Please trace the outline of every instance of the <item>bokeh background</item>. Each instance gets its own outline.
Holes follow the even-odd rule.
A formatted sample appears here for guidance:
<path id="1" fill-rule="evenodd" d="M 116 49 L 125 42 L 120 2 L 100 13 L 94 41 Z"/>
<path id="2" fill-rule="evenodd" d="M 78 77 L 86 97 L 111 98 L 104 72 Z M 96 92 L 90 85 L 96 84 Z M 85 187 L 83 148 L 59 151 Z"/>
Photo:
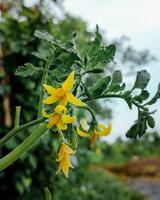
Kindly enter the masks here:
<path id="1" fill-rule="evenodd" d="M 120 0 L 102 0 L 98 1 L 94 0 L 67 0 L 61 1 L 45 0 L 5 1 L 1 0 L 0 5 L 0 121 L 0 137 L 4 135 L 12 128 L 13 122 L 14 110 L 16 105 L 22 105 L 21 123 L 23 123 L 36 117 L 36 113 L 38 101 L 38 88 L 39 76 L 23 79 L 14 75 L 15 69 L 26 62 L 31 62 L 39 66 L 38 62 L 30 53 L 43 47 L 42 44 L 33 35 L 35 30 L 45 30 L 59 39 L 65 40 L 69 40 L 75 30 L 79 41 L 78 46 L 81 52 L 85 52 L 89 40 L 92 39 L 96 24 L 98 25 L 106 43 L 114 43 L 117 47 L 117 52 L 115 58 L 115 62 L 108 66 L 108 74 L 117 69 L 122 70 L 126 82 L 130 85 L 134 79 L 137 70 L 145 69 L 151 73 L 151 81 L 148 87 L 152 96 L 156 91 L 159 80 L 159 38 L 160 30 L 159 21 L 160 15 L 159 11 L 160 3 L 158 0 L 153 1 L 149 0 L 130 0 L 126 1 Z M 91 150 L 88 141 L 82 141 L 79 149 L 77 153 L 78 157 L 73 159 L 78 167 L 70 172 L 70 176 L 67 180 L 61 175 L 54 175 L 58 164 L 55 162 L 58 144 L 52 138 L 51 134 L 47 136 L 37 144 L 17 162 L 0 174 L 0 193 L 4 200 L 31 199 L 44 199 L 43 189 L 46 185 L 50 190 L 54 199 L 103 200 L 139 200 L 143 199 L 160 200 L 160 171 L 159 167 L 160 163 L 160 137 L 159 133 L 160 127 L 159 123 L 160 115 L 159 102 L 153 106 L 153 110 L 157 109 L 155 116 L 156 122 L 156 126 L 154 130 L 149 130 L 146 136 L 139 140 L 127 140 L 125 134 L 136 118 L 136 110 L 130 111 L 125 103 L 115 100 L 105 102 L 101 101 L 95 105 L 97 114 L 102 122 L 111 120 L 113 124 L 113 130 L 111 135 L 98 142 L 96 147 Z M 28 131 L 12 140 L 5 147 L 0 150 L 1 156 L 10 151 L 28 135 Z"/>

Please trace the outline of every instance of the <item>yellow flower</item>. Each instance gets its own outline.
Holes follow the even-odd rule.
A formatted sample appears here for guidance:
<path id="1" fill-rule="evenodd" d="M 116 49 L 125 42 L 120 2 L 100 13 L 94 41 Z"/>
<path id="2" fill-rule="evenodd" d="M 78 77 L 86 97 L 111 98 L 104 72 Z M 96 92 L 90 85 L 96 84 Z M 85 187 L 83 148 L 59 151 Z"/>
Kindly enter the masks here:
<path id="1" fill-rule="evenodd" d="M 86 127 L 86 123 L 85 119 L 82 119 L 80 123 L 80 127 L 79 125 L 76 129 L 78 135 L 82 137 L 89 137 L 91 136 L 87 133 L 88 131 L 88 129 Z M 82 130 L 83 128 L 83 132 Z"/>
<path id="2" fill-rule="evenodd" d="M 63 83 L 61 88 L 55 88 L 51 86 L 44 84 L 43 85 L 43 86 L 46 90 L 51 96 L 48 97 L 44 100 L 43 101 L 44 104 L 52 104 L 58 101 L 59 104 L 64 106 L 69 102 L 75 105 L 79 106 L 83 106 L 87 105 L 80 100 L 75 97 L 71 92 L 72 88 L 73 88 L 74 80 L 74 72 L 75 71 L 71 72 L 67 78 L 64 83 Z"/>
<path id="3" fill-rule="evenodd" d="M 96 127 L 91 135 L 88 134 L 88 131 L 85 124 L 85 120 L 83 120 L 85 119 L 81 120 L 80 127 L 77 127 L 77 134 L 82 137 L 91 137 L 91 144 L 94 144 L 96 141 L 98 137 L 106 136 L 110 134 L 112 128 L 112 124 L 110 123 L 108 127 L 106 127 L 102 124 L 98 124 L 98 126 Z M 82 128 L 83 130 L 80 129 Z"/>
<path id="4" fill-rule="evenodd" d="M 94 132 L 91 137 L 91 143 L 92 145 L 96 143 L 97 138 L 104 136 L 108 136 L 110 133 L 112 129 L 112 124 L 110 123 L 108 127 L 104 126 L 103 124 L 99 124 L 98 127 L 98 129 L 95 129 Z"/>
<path id="5" fill-rule="evenodd" d="M 73 123 L 76 119 L 74 116 L 70 116 L 66 114 L 67 109 L 65 109 L 67 108 L 61 105 L 58 105 L 54 110 L 55 112 L 51 114 L 44 113 L 46 112 L 43 109 L 43 116 L 44 116 L 49 119 L 49 123 L 48 123 L 47 127 L 50 128 L 55 125 L 55 127 L 56 125 L 58 129 L 62 130 L 66 130 L 67 128 L 67 124 Z"/>
<path id="6" fill-rule="evenodd" d="M 57 161 L 59 162 L 59 166 L 57 172 L 55 173 L 59 173 L 62 170 L 65 176 L 68 177 L 69 168 L 71 167 L 72 169 L 73 167 L 70 161 L 70 155 L 76 154 L 75 153 L 75 151 L 71 149 L 68 145 L 64 144 L 61 144 L 60 149 L 58 154 L 58 158 Z"/>

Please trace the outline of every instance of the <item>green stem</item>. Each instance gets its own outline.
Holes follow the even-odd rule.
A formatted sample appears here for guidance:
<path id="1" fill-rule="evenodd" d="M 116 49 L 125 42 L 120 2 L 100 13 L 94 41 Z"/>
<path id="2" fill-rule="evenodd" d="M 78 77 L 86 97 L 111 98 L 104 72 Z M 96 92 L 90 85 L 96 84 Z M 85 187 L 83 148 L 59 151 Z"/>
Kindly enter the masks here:
<path id="1" fill-rule="evenodd" d="M 44 121 L 45 121 L 45 119 L 47 118 L 43 117 L 41 118 L 40 118 L 36 120 L 30 122 L 22 125 L 13 129 L 6 135 L 1 139 L 0 140 L 0 147 L 2 147 L 8 140 L 14 136 L 19 132 L 25 130 L 25 129 L 38 124 Z"/>
<path id="2" fill-rule="evenodd" d="M 86 98 L 81 100 L 84 102 L 88 102 L 99 99 L 108 98 L 120 98 L 124 100 L 126 99 L 122 96 L 124 95 L 110 94 L 106 94 L 108 95 L 97 96 L 99 97 L 94 97 L 94 99 Z M 132 99 L 132 103 L 137 107 L 140 108 L 145 111 L 147 110 L 144 106 L 139 104 L 133 100 Z"/>
<path id="3" fill-rule="evenodd" d="M 43 102 L 42 102 L 44 97 L 44 93 L 43 84 L 46 83 L 47 78 L 50 65 L 52 61 L 52 59 L 51 59 L 47 61 L 45 65 L 43 73 L 41 86 L 40 91 L 39 103 L 38 110 L 38 114 L 37 118 L 40 118 L 41 116 L 42 111 L 43 107 Z"/>
<path id="4" fill-rule="evenodd" d="M 89 106 L 85 106 L 83 107 L 78 107 L 81 109 L 85 109 L 89 111 L 92 117 L 92 121 L 95 123 L 98 123 L 94 112 Z"/>
<path id="5" fill-rule="evenodd" d="M 14 128 L 15 128 L 19 126 L 20 118 L 21 106 L 16 106 L 15 117 Z"/>
<path id="6" fill-rule="evenodd" d="M 24 153 L 29 150 L 34 143 L 40 138 L 42 134 L 44 134 L 46 130 L 47 130 L 46 125 L 42 125 L 44 126 L 38 125 L 40 126 L 36 128 L 31 134 L 31 135 L 26 138 L 22 143 L 9 153 L 7 155 L 0 159 L 0 171 L 1 171 L 6 168 L 14 162 L 24 154 L 22 153 Z"/>

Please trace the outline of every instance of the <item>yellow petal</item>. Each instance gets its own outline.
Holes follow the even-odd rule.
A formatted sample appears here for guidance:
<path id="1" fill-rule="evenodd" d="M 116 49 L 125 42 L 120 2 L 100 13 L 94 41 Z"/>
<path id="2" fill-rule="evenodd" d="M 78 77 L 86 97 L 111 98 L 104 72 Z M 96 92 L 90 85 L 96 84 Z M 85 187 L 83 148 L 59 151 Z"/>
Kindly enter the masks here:
<path id="1" fill-rule="evenodd" d="M 71 156 L 71 154 L 75 154 L 76 151 L 70 148 L 68 145 L 64 144 L 65 146 L 65 151 L 67 151 Z"/>
<path id="2" fill-rule="evenodd" d="M 62 119 L 61 117 L 63 123 L 68 123 L 69 124 L 75 122 L 76 118 L 68 115 L 62 115 Z"/>
<path id="3" fill-rule="evenodd" d="M 65 96 L 59 99 L 59 104 L 65 106 L 66 106 L 67 102 L 67 96 L 65 94 Z"/>
<path id="4" fill-rule="evenodd" d="M 51 104 L 55 103 L 58 99 L 60 97 L 54 96 L 56 95 L 52 95 L 43 100 L 43 103 L 46 104 Z"/>
<path id="5" fill-rule="evenodd" d="M 54 115 L 53 113 L 49 114 L 46 112 L 45 112 L 44 108 L 42 111 L 42 115 L 47 118 L 48 118 Z"/>
<path id="6" fill-rule="evenodd" d="M 78 126 L 76 130 L 78 135 L 82 137 L 89 137 L 91 136 L 87 133 L 83 131 L 82 132 Z"/>
<path id="7" fill-rule="evenodd" d="M 47 128 L 51 128 L 53 126 L 58 124 L 56 123 L 58 123 L 60 119 L 60 115 L 59 114 L 55 114 L 49 118 L 49 124 L 48 122 Z"/>
<path id="8" fill-rule="evenodd" d="M 112 129 L 112 124 L 110 123 L 108 127 L 106 127 L 102 124 L 99 124 L 99 127 L 102 129 L 104 130 L 97 133 L 99 137 L 100 136 L 105 136 L 109 135 Z"/>
<path id="9" fill-rule="evenodd" d="M 57 107 L 56 105 L 55 112 L 59 114 L 66 113 L 66 109 L 67 111 L 66 107 L 65 107 L 62 105 L 58 105 Z"/>
<path id="10" fill-rule="evenodd" d="M 53 87 L 46 84 L 43 84 L 43 86 L 48 93 L 51 94 L 51 95 L 56 93 L 57 91 L 57 89 Z"/>
<path id="11" fill-rule="evenodd" d="M 80 100 L 75 97 L 72 93 L 68 92 L 67 95 L 67 100 L 71 103 L 77 106 L 78 106 L 82 107 L 86 105 L 85 103 L 84 103 Z"/>
<path id="12" fill-rule="evenodd" d="M 62 170 L 65 176 L 68 177 L 69 170 L 70 164 L 70 159 L 69 154 L 65 153 L 64 159 L 61 161 L 63 162 L 62 165 Z"/>
<path id="13" fill-rule="evenodd" d="M 74 71 L 72 71 L 69 75 L 65 81 L 62 86 L 62 88 L 68 91 L 69 91 L 73 88 L 74 78 Z"/>
<path id="14" fill-rule="evenodd" d="M 60 120 L 59 120 L 57 124 L 57 128 L 61 130 L 66 130 L 67 129 L 67 125 L 65 124 Z"/>

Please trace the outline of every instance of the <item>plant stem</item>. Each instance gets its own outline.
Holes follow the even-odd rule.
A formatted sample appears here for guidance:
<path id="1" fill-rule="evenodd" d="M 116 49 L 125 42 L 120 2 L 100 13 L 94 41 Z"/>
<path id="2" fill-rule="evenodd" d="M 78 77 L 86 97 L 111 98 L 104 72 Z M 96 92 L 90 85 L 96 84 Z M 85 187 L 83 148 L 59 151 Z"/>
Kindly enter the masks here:
<path id="1" fill-rule="evenodd" d="M 86 98 L 81 100 L 84 102 L 88 102 L 99 99 L 108 98 L 120 98 L 124 100 L 126 99 L 122 96 L 124 95 L 110 94 L 105 94 L 107 95 L 97 96 L 99 97 L 94 97 L 94 99 Z M 132 99 L 132 103 L 137 107 L 140 108 L 145 111 L 148 109 L 146 108 L 142 105 L 139 104 L 133 100 Z"/>
<path id="2" fill-rule="evenodd" d="M 21 106 L 16 106 L 15 117 L 14 128 L 15 128 L 19 126 L 20 118 Z"/>
<path id="3" fill-rule="evenodd" d="M 0 140 L 0 147 L 2 147 L 10 138 L 14 137 L 17 133 L 26 129 L 30 127 L 38 124 L 44 121 L 45 121 L 46 118 L 44 117 L 37 119 L 28 123 L 22 125 L 13 129 L 6 135 L 1 139 Z"/>
<path id="4" fill-rule="evenodd" d="M 46 125 L 41 126 L 40 124 L 31 134 L 31 135 L 26 138 L 22 143 L 9 153 L 7 155 L 0 159 L 0 171 L 1 171 L 6 168 L 14 162 L 24 154 L 22 153 L 24 153 L 29 150 L 34 143 L 40 138 L 42 134 L 44 134 L 46 130 L 47 130 Z"/>
<path id="5" fill-rule="evenodd" d="M 44 93 L 43 84 L 46 83 L 47 78 L 50 65 L 52 61 L 52 59 L 50 59 L 47 61 L 46 62 L 43 73 L 42 78 L 41 86 L 40 91 L 39 104 L 38 109 L 38 113 L 37 118 L 40 118 L 41 116 L 42 111 L 43 107 L 43 102 L 42 102 L 44 97 Z"/>

